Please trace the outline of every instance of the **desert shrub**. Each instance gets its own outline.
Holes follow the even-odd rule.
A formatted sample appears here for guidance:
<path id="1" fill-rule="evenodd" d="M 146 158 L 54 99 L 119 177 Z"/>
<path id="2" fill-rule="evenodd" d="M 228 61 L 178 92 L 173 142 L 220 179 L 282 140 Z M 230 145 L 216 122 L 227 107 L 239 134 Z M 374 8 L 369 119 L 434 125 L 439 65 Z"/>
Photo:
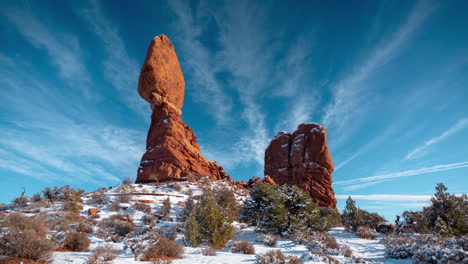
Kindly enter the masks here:
<path id="1" fill-rule="evenodd" d="M 178 244 L 178 243 L 165 237 L 160 237 L 160 239 L 155 243 L 148 246 L 145 251 L 144 255 L 144 259 L 148 261 L 149 260 L 165 259 L 172 258 L 181 258 L 183 253 L 183 249 L 182 245 Z"/>
<path id="2" fill-rule="evenodd" d="M 117 219 L 103 219 L 100 224 L 97 233 L 96 233 L 98 237 L 107 240 L 105 241 L 110 241 L 117 242 L 121 240 L 131 232 L 134 230 L 134 226 L 132 223 L 125 221 Z"/>
<path id="3" fill-rule="evenodd" d="M 94 230 L 92 226 L 86 223 L 82 222 L 78 224 L 75 229 L 78 233 L 79 232 L 90 234 L 94 232 Z"/>
<path id="4" fill-rule="evenodd" d="M 315 232 L 310 235 L 306 244 L 307 248 L 313 252 L 334 255 L 338 255 L 341 251 L 341 246 L 334 237 L 331 236 L 326 233 Z"/>
<path id="5" fill-rule="evenodd" d="M 28 204 L 28 200 L 29 201 L 27 197 L 23 196 L 21 196 L 14 198 L 12 201 L 12 205 L 16 207 L 24 207 Z"/>
<path id="6" fill-rule="evenodd" d="M 353 253 L 351 248 L 348 246 L 344 246 L 343 249 L 343 256 L 347 258 L 351 258 L 352 257 L 352 253 Z"/>
<path id="7" fill-rule="evenodd" d="M 34 194 L 30 199 L 31 202 L 37 203 L 41 203 L 45 201 L 45 199 L 38 193 Z"/>
<path id="8" fill-rule="evenodd" d="M 170 198 L 168 197 L 164 200 L 163 200 L 161 209 L 161 213 L 162 215 L 169 214 L 171 210 L 172 207 Z"/>
<path id="9" fill-rule="evenodd" d="M 271 233 L 279 235 L 286 235 L 296 230 L 304 232 L 307 230 L 322 231 L 329 228 L 326 222 L 321 218 L 320 211 L 312 199 L 309 194 L 300 189 L 296 186 L 284 186 L 273 185 L 266 183 L 256 183 L 250 193 L 252 199 L 245 202 L 240 218 L 244 221 L 256 226 L 257 231 L 267 233 Z"/>
<path id="10" fill-rule="evenodd" d="M 122 185 L 127 186 L 132 184 L 133 182 L 131 178 L 132 177 L 126 177 L 126 178 L 122 180 Z"/>
<path id="11" fill-rule="evenodd" d="M 67 235 L 64 241 L 64 242 L 63 246 L 67 249 L 72 250 L 70 251 L 81 252 L 87 250 L 91 242 L 87 235 L 84 233 L 74 231 L 70 231 Z"/>
<path id="12" fill-rule="evenodd" d="M 26 230 L 21 232 L 15 233 L 10 232 L 2 235 L 0 235 L 0 255 L 4 255 L 6 256 L 26 259 L 36 261 L 48 261 L 50 258 L 53 251 L 56 247 L 55 243 L 46 238 L 42 235 L 39 235 L 32 230 Z"/>
<path id="13" fill-rule="evenodd" d="M 14 232 L 19 232 L 26 231 L 30 230 L 39 235 L 43 235 L 47 234 L 48 230 L 47 226 L 41 221 L 24 215 L 19 213 L 13 213 L 8 215 L 4 221 L 0 225 L 1 226 L 9 228 Z"/>
<path id="14" fill-rule="evenodd" d="M 275 247 L 277 246 L 278 236 L 271 234 L 261 234 L 257 236 L 256 241 L 259 242 L 260 242 L 265 245 L 271 247 Z"/>
<path id="15" fill-rule="evenodd" d="M 371 213 L 365 210 L 361 209 L 360 208 L 361 217 L 361 221 L 360 225 L 368 228 L 374 230 L 376 229 L 378 224 L 383 222 L 387 222 L 387 220 L 383 217 L 376 213 Z"/>
<path id="16" fill-rule="evenodd" d="M 282 253 L 281 250 L 271 250 L 264 253 L 265 254 L 260 254 L 256 255 L 256 263 L 259 264 L 300 264 L 302 263 L 298 257 L 289 255 L 287 256 Z"/>
<path id="17" fill-rule="evenodd" d="M 100 263 L 111 261 L 117 258 L 118 254 L 118 250 L 111 245 L 107 244 L 103 245 L 99 245 L 94 251 L 93 254 L 89 256 L 87 263 L 90 264 L 102 264 Z"/>
<path id="18" fill-rule="evenodd" d="M 120 204 L 118 201 L 115 201 L 111 203 L 109 207 L 109 210 L 114 211 L 119 211 L 121 209 Z"/>
<path id="19" fill-rule="evenodd" d="M 104 204 L 108 202 L 108 197 L 102 193 L 98 192 L 96 192 L 92 194 L 89 201 L 90 201 L 91 204 Z"/>
<path id="20" fill-rule="evenodd" d="M 81 197 L 85 190 L 72 188 L 68 185 L 65 185 L 61 187 L 55 186 L 53 189 L 49 187 L 44 188 L 42 191 L 44 198 L 51 202 L 60 201 L 73 201 L 82 202 Z"/>
<path id="21" fill-rule="evenodd" d="M 185 241 L 192 246 L 196 246 L 203 242 L 215 248 L 224 248 L 229 240 L 232 239 L 233 235 L 232 219 L 225 214 L 223 214 L 224 210 L 219 204 L 217 204 L 213 193 L 210 188 L 206 188 L 203 192 L 202 198 L 200 202 L 196 204 L 187 220 L 184 224 Z"/>
<path id="22" fill-rule="evenodd" d="M 73 212 L 75 213 L 79 213 L 83 208 L 81 204 L 75 201 L 66 201 L 63 206 L 65 211 Z"/>
<path id="23" fill-rule="evenodd" d="M 210 247 L 203 247 L 201 250 L 201 254 L 204 256 L 215 256 L 217 255 L 216 250 Z"/>
<path id="24" fill-rule="evenodd" d="M 231 249 L 231 253 L 239 253 L 252 255 L 255 254 L 255 249 L 253 244 L 246 241 L 239 241 L 234 243 Z"/>
<path id="25" fill-rule="evenodd" d="M 376 239 L 374 238 L 378 237 L 378 233 L 375 230 L 368 227 L 360 226 L 362 227 L 359 227 L 357 234 L 361 237 L 365 239 Z"/>
<path id="26" fill-rule="evenodd" d="M 148 213 L 152 212 L 151 211 L 151 206 L 142 202 L 136 202 L 133 206 L 134 209 L 140 211 Z"/>
<path id="27" fill-rule="evenodd" d="M 117 196 L 117 201 L 121 203 L 129 203 L 131 201 L 132 197 L 132 195 L 127 193 L 124 193 Z"/>
<path id="28" fill-rule="evenodd" d="M 320 213 L 321 217 L 325 219 L 329 225 L 331 227 L 335 227 L 342 226 L 342 219 L 340 214 L 337 210 L 330 208 L 320 208 Z"/>
<path id="29" fill-rule="evenodd" d="M 329 256 L 325 254 L 314 252 L 306 252 L 308 253 L 304 253 L 301 257 L 302 260 L 312 260 L 312 263 L 319 263 L 336 264 L 340 264 L 340 262 L 336 259 L 331 256 Z M 352 262 L 347 261 L 344 263 L 362 263 L 360 262 L 354 261 L 354 258 Z M 370 262 L 366 262 L 366 264 L 370 264 Z"/>
<path id="30" fill-rule="evenodd" d="M 155 222 L 155 217 L 151 215 L 144 215 L 143 217 L 142 215 L 142 219 L 141 217 L 143 223 L 146 225 L 153 225 Z"/>

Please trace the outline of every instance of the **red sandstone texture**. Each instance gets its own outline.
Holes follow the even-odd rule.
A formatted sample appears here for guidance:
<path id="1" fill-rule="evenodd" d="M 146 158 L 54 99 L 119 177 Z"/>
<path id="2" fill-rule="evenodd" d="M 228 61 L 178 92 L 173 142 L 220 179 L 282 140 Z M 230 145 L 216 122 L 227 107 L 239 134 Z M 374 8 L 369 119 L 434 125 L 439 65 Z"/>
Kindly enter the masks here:
<path id="1" fill-rule="evenodd" d="M 276 184 L 288 184 L 295 185 L 308 192 L 317 204 L 322 207 L 336 208 L 336 200 L 332 186 L 332 173 L 334 169 L 333 163 L 326 142 L 326 131 L 324 127 L 315 123 L 309 124 L 301 124 L 294 133 L 286 132 L 281 132 L 276 135 L 268 147 L 265 152 L 265 168 L 264 172 L 266 176 L 270 176 Z"/>
<path id="2" fill-rule="evenodd" d="M 195 135 L 192 129 L 184 123 L 181 117 L 181 109 L 183 105 L 185 82 L 173 45 L 166 36 L 161 35 L 153 39 L 148 49 L 148 53 L 140 74 L 138 89 L 140 96 L 148 102 L 153 110 L 150 127 L 147 136 L 146 149 L 138 169 L 136 183 L 143 183 L 186 180 L 190 178 L 199 179 L 203 177 L 207 177 L 212 180 L 228 179 L 232 181 L 223 168 L 216 163 L 208 160 L 202 155 Z"/>

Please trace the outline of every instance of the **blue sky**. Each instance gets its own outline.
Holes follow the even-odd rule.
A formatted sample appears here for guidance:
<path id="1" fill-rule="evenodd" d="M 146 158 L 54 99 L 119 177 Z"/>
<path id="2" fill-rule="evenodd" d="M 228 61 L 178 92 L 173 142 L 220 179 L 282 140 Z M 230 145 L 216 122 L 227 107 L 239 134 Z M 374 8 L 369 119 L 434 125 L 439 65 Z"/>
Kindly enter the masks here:
<path id="1" fill-rule="evenodd" d="M 172 1 L 0 1 L 0 96 L 0 175 L 1 179 L 0 202 L 8 202 L 25 187 L 29 196 L 47 186 L 68 184 L 88 190 L 113 185 L 128 176 L 134 177 L 144 148 L 150 117 L 149 105 L 137 94 L 138 75 L 149 43 L 155 35 L 166 34 L 175 46 L 187 84 L 183 120 L 195 130 L 204 155 L 219 162 L 235 180 L 242 180 L 263 175 L 263 154 L 271 138 L 281 130 L 293 131 L 302 122 L 319 122 L 327 127 L 329 147 L 335 164 L 334 185 L 341 209 L 347 196 L 351 194 L 362 208 L 381 213 L 393 220 L 395 213 L 422 208 L 437 183 L 444 182 L 452 193 L 466 193 L 468 187 L 468 25 L 466 1 L 309 1 Z"/>

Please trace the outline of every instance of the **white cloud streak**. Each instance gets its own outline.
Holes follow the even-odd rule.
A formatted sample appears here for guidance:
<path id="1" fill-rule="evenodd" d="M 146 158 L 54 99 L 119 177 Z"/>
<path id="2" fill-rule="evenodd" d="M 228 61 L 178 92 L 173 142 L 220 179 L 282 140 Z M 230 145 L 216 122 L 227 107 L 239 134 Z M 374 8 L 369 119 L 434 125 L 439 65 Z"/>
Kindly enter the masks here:
<path id="1" fill-rule="evenodd" d="M 350 196 L 355 200 L 381 201 L 429 201 L 432 196 L 430 195 L 401 195 L 379 194 L 370 194 L 368 195 L 336 195 L 335 197 L 338 199 L 346 199 Z"/>
<path id="2" fill-rule="evenodd" d="M 103 44 L 107 54 L 107 57 L 103 65 L 103 72 L 106 80 L 110 82 L 120 94 L 123 101 L 128 104 L 129 108 L 133 110 L 146 120 L 150 114 L 149 106 L 140 98 L 137 92 L 137 88 L 139 72 L 140 67 L 138 63 L 135 59 L 130 57 L 126 50 L 124 41 L 120 36 L 117 28 L 105 16 L 99 4 L 96 0 L 91 0 L 89 8 L 82 9 L 79 13 L 83 18 L 91 27 L 92 31 L 98 36 Z"/>
<path id="3" fill-rule="evenodd" d="M 344 131 L 346 128 L 346 133 L 337 132 L 344 137 L 350 135 L 351 125 L 356 125 L 358 121 L 359 112 L 364 104 L 369 83 L 368 82 L 374 73 L 398 55 L 417 29 L 422 25 L 425 20 L 431 13 L 434 9 L 425 1 L 419 1 L 410 13 L 405 21 L 402 25 L 390 38 L 386 39 L 379 43 L 364 62 L 357 66 L 351 72 L 347 77 L 340 81 L 332 88 L 333 98 L 330 104 L 326 106 L 324 114 L 322 118 L 322 123 L 329 129 L 333 129 L 337 131 Z M 336 141 L 344 140 L 342 139 Z"/>
<path id="4" fill-rule="evenodd" d="M 419 169 L 403 171 L 404 172 L 391 173 L 380 175 L 368 177 L 359 178 L 350 180 L 340 181 L 335 182 L 334 185 L 343 188 L 348 188 L 348 190 L 352 189 L 353 190 L 363 188 L 373 184 L 371 183 L 377 183 L 382 182 L 386 180 L 395 179 L 399 178 L 430 173 L 450 170 L 468 167 L 468 161 L 464 161 L 462 162 L 449 164 L 439 165 Z"/>
<path id="5" fill-rule="evenodd" d="M 413 159 L 422 155 L 428 148 L 437 143 L 458 132 L 468 127 L 468 118 L 464 118 L 460 120 L 457 123 L 451 127 L 438 136 L 432 138 L 424 142 L 422 145 L 418 146 L 408 153 L 405 158 L 407 160 Z"/>
<path id="6" fill-rule="evenodd" d="M 67 82 L 70 87 L 75 89 L 78 88 L 89 98 L 91 98 L 90 86 L 91 84 L 90 77 L 86 69 L 79 43 L 77 38 L 73 35 L 65 33 L 52 32 L 49 26 L 45 24 L 35 17 L 25 8 L 21 9 L 17 8 L 9 8 L 4 10 L 4 14 L 8 19 L 12 23 L 18 28 L 20 34 L 36 48 L 46 50 L 52 63 L 58 68 L 60 77 Z"/>

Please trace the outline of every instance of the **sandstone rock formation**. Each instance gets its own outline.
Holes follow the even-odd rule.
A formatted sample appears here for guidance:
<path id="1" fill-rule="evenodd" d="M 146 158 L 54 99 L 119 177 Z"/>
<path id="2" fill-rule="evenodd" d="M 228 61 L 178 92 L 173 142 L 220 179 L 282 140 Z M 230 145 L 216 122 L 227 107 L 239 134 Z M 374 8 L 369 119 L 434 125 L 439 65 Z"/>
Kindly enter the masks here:
<path id="1" fill-rule="evenodd" d="M 202 177 L 208 177 L 212 180 L 228 179 L 232 181 L 220 165 L 208 160 L 202 155 L 195 135 L 191 128 L 182 121 L 181 114 L 181 109 L 183 105 L 185 82 L 173 45 L 165 35 L 161 35 L 154 38 L 149 46 L 146 58 L 141 70 L 138 87 L 139 95 L 149 103 L 153 111 L 151 118 L 151 124 L 147 135 L 146 149 L 137 172 L 136 183 L 142 183 L 198 179 Z"/>
<path id="2" fill-rule="evenodd" d="M 333 163 L 326 142 L 326 131 L 324 127 L 315 123 L 309 124 L 301 124 L 294 133 L 286 132 L 281 132 L 276 135 L 268 147 L 265 152 L 265 165 L 264 174 L 271 177 L 277 184 L 293 184 L 310 193 L 311 197 L 322 207 L 336 208 L 336 200 L 332 186 L 332 173 L 334 169 Z"/>

